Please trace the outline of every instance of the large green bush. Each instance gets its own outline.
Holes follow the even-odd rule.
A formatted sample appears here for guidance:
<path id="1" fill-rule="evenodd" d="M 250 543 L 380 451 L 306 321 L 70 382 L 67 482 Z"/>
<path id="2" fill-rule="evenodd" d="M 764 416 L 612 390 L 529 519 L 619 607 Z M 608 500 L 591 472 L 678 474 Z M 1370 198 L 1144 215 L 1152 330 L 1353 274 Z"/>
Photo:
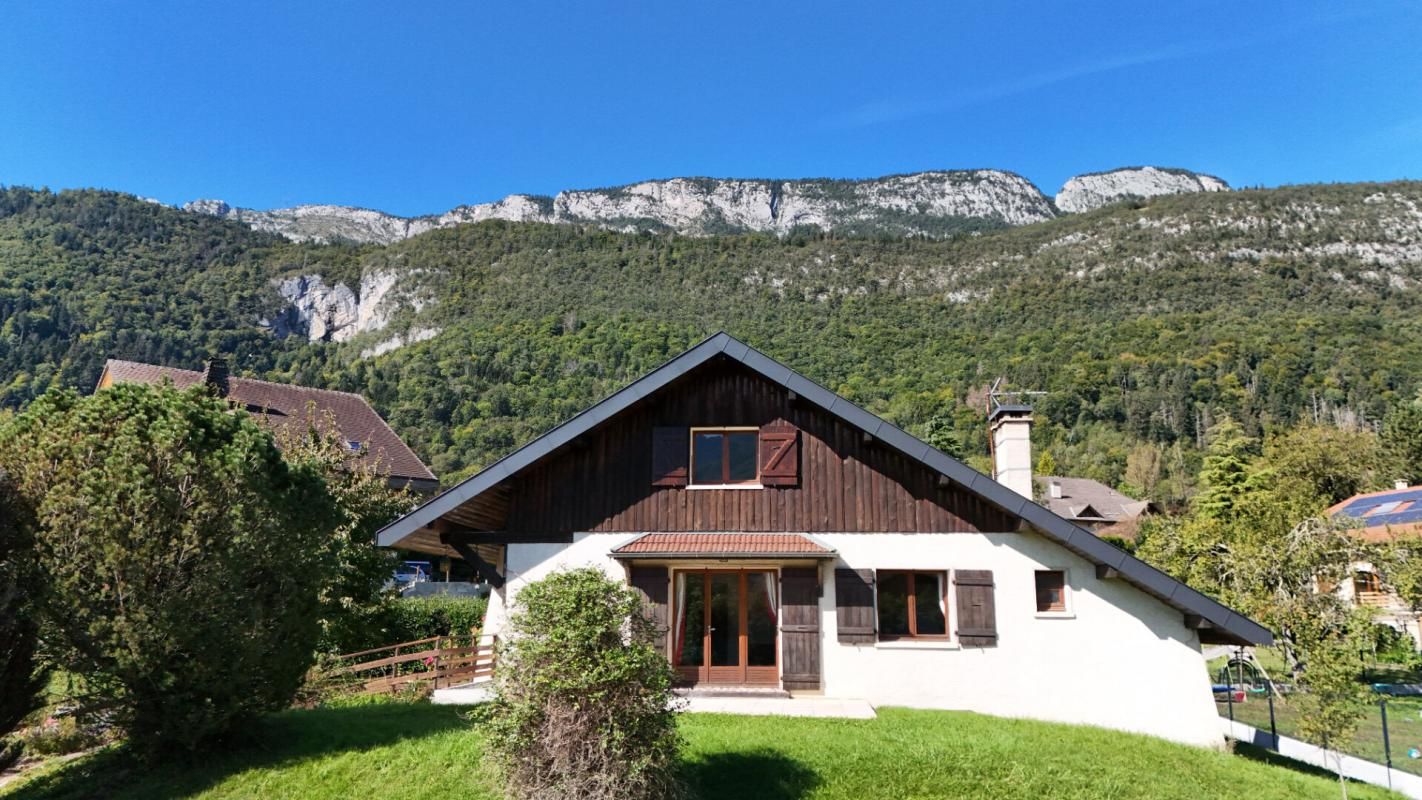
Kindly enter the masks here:
<path id="1" fill-rule="evenodd" d="M 675 767 L 680 745 L 671 696 L 673 673 L 668 661 L 654 649 L 655 626 L 644 614 L 639 595 L 593 567 L 556 573 L 519 591 L 507 641 L 500 649 L 495 701 L 487 709 L 490 756 L 502 773 L 507 796 L 520 799 L 573 798 L 592 800 L 668 798 L 682 794 Z"/>
<path id="2" fill-rule="evenodd" d="M 0 772 L 11 764 L 20 756 L 20 745 L 4 738 L 37 706 L 42 677 L 35 665 L 38 626 L 31 601 L 37 580 L 30 518 L 7 483 L 0 482 Z"/>
<path id="3" fill-rule="evenodd" d="M 320 591 L 331 581 L 330 540 L 341 518 L 317 468 L 288 465 L 267 433 L 247 416 L 198 391 L 122 384 L 83 399 L 68 391 L 47 393 L 0 430 L 0 463 L 36 516 L 36 557 L 45 577 L 39 595 L 47 641 L 61 667 L 84 678 L 82 704 L 109 709 L 141 756 L 152 757 L 191 750 L 235 731 L 256 715 L 288 705 L 309 666 L 320 622 Z"/>

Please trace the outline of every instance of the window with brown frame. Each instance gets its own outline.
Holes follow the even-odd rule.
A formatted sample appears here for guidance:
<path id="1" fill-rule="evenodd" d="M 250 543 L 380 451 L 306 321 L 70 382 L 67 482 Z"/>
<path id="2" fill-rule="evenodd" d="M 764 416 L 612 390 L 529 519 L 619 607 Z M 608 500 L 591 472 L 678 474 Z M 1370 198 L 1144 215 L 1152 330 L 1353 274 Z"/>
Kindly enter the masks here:
<path id="1" fill-rule="evenodd" d="M 1036 598 L 1036 609 L 1038 613 L 1062 613 L 1067 612 L 1065 571 L 1060 570 L 1040 570 L 1035 572 Z"/>
<path id="2" fill-rule="evenodd" d="M 755 429 L 698 429 L 692 429 L 691 456 L 691 484 L 705 485 L 754 484 L 758 478 L 759 431 Z"/>
<path id="3" fill-rule="evenodd" d="M 1354 590 L 1356 595 L 1371 594 L 1382 593 L 1383 587 L 1380 578 L 1376 573 L 1363 570 L 1357 570 L 1354 576 Z"/>
<path id="4" fill-rule="evenodd" d="M 876 578 L 879 638 L 887 640 L 906 638 L 947 638 L 947 621 L 945 595 L 946 572 L 878 571 Z"/>

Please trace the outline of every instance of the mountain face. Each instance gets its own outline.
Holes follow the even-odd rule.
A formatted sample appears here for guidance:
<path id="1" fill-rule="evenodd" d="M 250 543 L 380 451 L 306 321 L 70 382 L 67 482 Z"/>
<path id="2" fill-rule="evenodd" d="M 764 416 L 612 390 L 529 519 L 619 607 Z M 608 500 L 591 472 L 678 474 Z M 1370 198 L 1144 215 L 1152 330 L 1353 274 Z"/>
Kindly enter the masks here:
<path id="1" fill-rule="evenodd" d="M 1105 172 L 1080 175 L 1069 179 L 1055 197 L 1055 205 L 1062 213 L 1083 213 L 1127 198 L 1145 198 L 1182 193 L 1227 191 L 1229 187 L 1225 181 L 1213 176 L 1191 172 L 1187 170 L 1150 167 L 1130 167 Z"/>
<path id="2" fill-rule="evenodd" d="M 971 459 L 986 454 L 981 392 L 999 375 L 1016 388 L 1046 391 L 1039 404 L 1042 443 L 1063 471 L 1117 484 L 1134 449 L 1149 447 L 1187 483 L 1211 422 L 1227 414 L 1254 435 L 1303 421 L 1374 424 L 1396 399 L 1414 397 L 1422 380 L 1422 182 L 1181 193 L 962 236 L 629 235 L 597 225 L 528 224 L 495 220 L 433 229 L 383 246 L 294 242 L 218 215 L 183 212 L 113 192 L 0 188 L 0 406 L 18 407 L 54 386 L 90 390 L 107 356 L 192 368 L 219 352 L 242 374 L 365 394 L 440 475 L 454 480 L 558 423 L 706 335 L 724 328 L 914 433 L 948 427 Z M 646 198 L 565 194 L 568 209 L 594 202 L 635 210 Z M 544 218 L 555 201 L 531 199 L 523 207 Z"/>
<path id="3" fill-rule="evenodd" d="M 219 200 L 200 200 L 185 204 L 184 209 L 245 223 L 254 229 L 277 233 L 295 241 L 346 241 L 387 244 L 436 229 L 493 219 L 504 221 L 588 224 L 626 232 L 653 231 L 703 236 L 730 233 L 786 233 L 805 226 L 850 234 L 937 236 L 964 230 L 980 230 L 1034 223 L 1057 216 L 1050 200 L 1025 178 L 1002 170 L 924 172 L 866 180 L 756 180 L 689 178 L 648 181 L 615 188 L 565 191 L 552 198 L 515 194 L 493 203 L 462 206 L 440 215 L 406 218 L 371 210 L 329 205 L 308 205 L 265 211 L 235 208 Z"/>

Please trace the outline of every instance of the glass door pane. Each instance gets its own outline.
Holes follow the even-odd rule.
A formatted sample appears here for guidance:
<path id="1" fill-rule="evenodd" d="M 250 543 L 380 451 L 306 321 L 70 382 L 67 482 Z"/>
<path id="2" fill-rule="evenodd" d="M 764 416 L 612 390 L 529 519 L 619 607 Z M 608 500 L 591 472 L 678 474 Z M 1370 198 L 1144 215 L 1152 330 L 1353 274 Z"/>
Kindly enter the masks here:
<path id="1" fill-rule="evenodd" d="M 773 574 L 766 572 L 750 572 L 746 574 L 747 586 L 747 666 L 776 666 L 777 602 Z"/>
<path id="2" fill-rule="evenodd" d="M 711 666 L 740 666 L 740 628 L 740 575 L 736 573 L 711 573 L 710 622 Z"/>
<path id="3" fill-rule="evenodd" d="M 675 577 L 675 618 L 674 639 L 675 643 L 674 664 L 678 666 L 699 667 L 704 665 L 705 587 L 705 574 L 701 572 L 676 572 Z"/>

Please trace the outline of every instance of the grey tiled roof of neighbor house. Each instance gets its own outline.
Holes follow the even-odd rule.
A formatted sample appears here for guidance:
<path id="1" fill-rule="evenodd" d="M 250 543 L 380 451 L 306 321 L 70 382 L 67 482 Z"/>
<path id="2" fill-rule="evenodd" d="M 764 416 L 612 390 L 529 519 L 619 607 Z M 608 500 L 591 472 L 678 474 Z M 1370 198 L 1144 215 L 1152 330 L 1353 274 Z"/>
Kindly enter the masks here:
<path id="1" fill-rule="evenodd" d="M 625 387 L 383 528 L 378 534 L 378 544 L 392 547 L 457 507 L 566 445 L 692 370 L 716 358 L 731 359 L 787 389 L 954 482 L 1095 565 L 1116 571 L 1119 577 L 1186 614 L 1200 618 L 1219 639 L 1242 644 L 1271 644 L 1274 638 L 1268 629 L 1197 591 L 1004 486 L 814 382 L 722 331 L 712 336 Z"/>
<path id="2" fill-rule="evenodd" d="M 1086 478 L 1062 476 L 1036 476 L 1034 479 L 1042 504 L 1055 513 L 1067 519 L 1077 519 L 1112 523 L 1132 519 L 1153 510 L 1152 504 L 1148 501 L 1134 499 L 1100 482 Z M 1062 497 L 1051 496 L 1051 487 L 1054 483 L 1060 486 Z"/>

